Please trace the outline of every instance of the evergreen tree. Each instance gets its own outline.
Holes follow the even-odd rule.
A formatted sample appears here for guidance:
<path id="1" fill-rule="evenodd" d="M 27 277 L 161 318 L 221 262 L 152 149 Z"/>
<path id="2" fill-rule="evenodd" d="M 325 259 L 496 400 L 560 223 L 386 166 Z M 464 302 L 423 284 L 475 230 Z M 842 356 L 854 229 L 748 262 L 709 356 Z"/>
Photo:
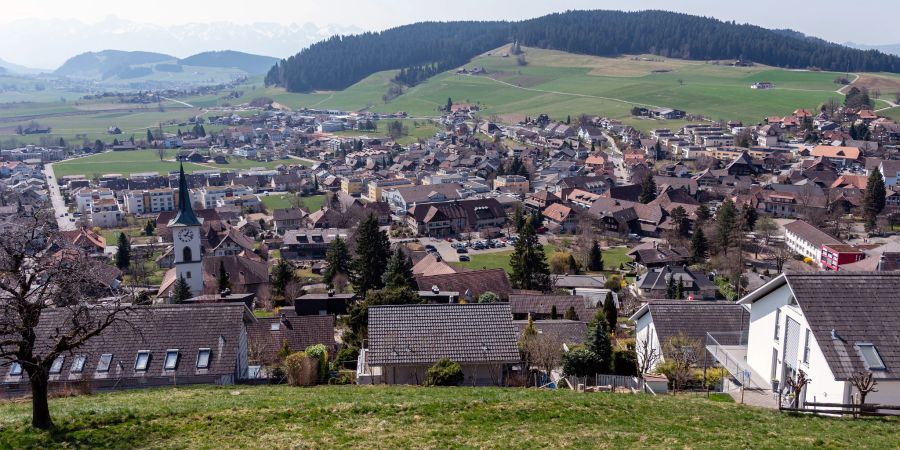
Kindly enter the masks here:
<path id="1" fill-rule="evenodd" d="M 697 264 L 706 260 L 708 249 L 708 243 L 706 239 L 702 228 L 698 224 L 695 228 L 691 241 L 691 259 L 692 263 Z"/>
<path id="2" fill-rule="evenodd" d="M 564 314 L 564 319 L 567 320 L 577 320 L 577 314 L 574 308 L 574 306 L 570 306 Z"/>
<path id="3" fill-rule="evenodd" d="M 124 271 L 130 266 L 131 246 L 129 239 L 124 233 L 120 233 L 118 237 L 116 259 L 116 267 Z"/>
<path id="4" fill-rule="evenodd" d="M 145 235 L 150 236 L 154 234 L 155 232 L 155 224 L 151 218 L 146 224 L 144 229 Z"/>
<path id="5" fill-rule="evenodd" d="M 604 270 L 604 266 L 601 249 L 598 242 L 594 240 L 591 247 L 589 257 L 589 270 L 595 272 Z"/>
<path id="6" fill-rule="evenodd" d="M 618 318 L 618 312 L 613 297 L 612 292 L 608 292 L 606 296 L 604 301 L 603 306 L 604 315 L 609 325 L 609 329 L 614 333 L 616 329 Z"/>
<path id="7" fill-rule="evenodd" d="M 873 170 L 868 179 L 865 193 L 863 198 L 862 207 L 865 224 L 867 230 L 871 230 L 875 228 L 878 214 L 884 209 L 886 200 L 886 188 L 880 170 L 877 166 Z"/>
<path id="8" fill-rule="evenodd" d="M 314 174 L 314 191 L 318 192 L 319 190 L 319 184 L 318 179 L 316 174 Z"/>
<path id="9" fill-rule="evenodd" d="M 548 291 L 550 287 L 550 273 L 545 257 L 543 248 L 534 229 L 532 218 L 529 217 L 523 226 L 510 261 L 512 269 L 511 281 L 514 287 L 521 289 Z"/>
<path id="10" fill-rule="evenodd" d="M 231 289 L 230 277 L 226 270 L 224 265 L 224 261 L 220 260 L 217 277 L 217 284 L 218 292 L 222 292 Z"/>
<path id="11" fill-rule="evenodd" d="M 716 217 L 716 243 L 721 250 L 726 253 L 731 243 L 731 239 L 736 220 L 736 209 L 734 204 L 730 199 L 726 199 L 718 209 Z"/>
<path id="12" fill-rule="evenodd" d="M 657 187 L 654 179 L 652 173 L 647 173 L 643 181 L 642 186 L 642 190 L 639 199 L 640 203 L 646 204 L 651 202 L 656 199 L 657 193 Z"/>
<path id="13" fill-rule="evenodd" d="M 602 311 L 597 313 L 589 325 L 588 330 L 588 334 L 585 343 L 586 349 L 595 355 L 598 361 L 599 366 L 596 373 L 605 373 L 609 370 L 612 354 L 612 347 L 609 334 L 608 320 Z"/>
<path id="14" fill-rule="evenodd" d="M 676 294 L 675 287 L 674 276 L 669 272 L 666 279 L 666 289 L 665 293 L 666 299 L 674 299 Z"/>
<path id="15" fill-rule="evenodd" d="M 452 111 L 452 107 L 453 103 L 451 98 L 449 97 L 448 97 L 446 105 L 446 112 L 448 112 L 448 113 Z"/>
<path id="16" fill-rule="evenodd" d="M 705 204 L 701 204 L 696 211 L 695 214 L 696 215 L 698 224 L 704 223 L 711 218 L 711 214 L 709 208 Z"/>
<path id="17" fill-rule="evenodd" d="M 555 304 L 551 306 L 551 311 L 550 316 L 551 314 L 551 320 L 557 320 L 558 318 L 558 313 L 556 305 Z"/>
<path id="18" fill-rule="evenodd" d="M 153 143 L 153 135 L 150 129 L 147 129 L 147 141 L 148 145 Z"/>
<path id="19" fill-rule="evenodd" d="M 277 297 L 284 298 L 287 285 L 293 280 L 294 276 L 292 268 L 288 262 L 283 257 L 276 263 L 271 276 L 271 283 L 273 290 L 273 294 Z"/>
<path id="20" fill-rule="evenodd" d="M 193 297 L 189 286 L 186 281 L 183 277 L 179 277 L 176 281 L 173 286 L 172 296 L 171 299 L 172 303 L 179 304 L 184 302 Z"/>
<path id="21" fill-rule="evenodd" d="M 684 237 L 688 236 L 690 231 L 690 223 L 688 219 L 686 210 L 682 206 L 678 206 L 671 210 L 671 215 L 672 221 L 675 225 L 675 229 L 678 235 Z"/>
<path id="22" fill-rule="evenodd" d="M 577 262 L 572 254 L 569 254 L 567 262 L 568 269 L 568 273 L 571 274 L 576 275 L 580 274 L 580 268 Z"/>
<path id="23" fill-rule="evenodd" d="M 514 211 L 512 221 L 516 229 L 517 233 L 521 233 L 523 228 L 525 224 L 525 216 L 521 207 L 519 204 L 517 204 Z"/>
<path id="24" fill-rule="evenodd" d="M 416 289 L 417 285 L 412 271 L 413 265 L 412 261 L 399 247 L 392 253 L 383 276 L 383 283 L 386 288 L 405 288 Z"/>
<path id="25" fill-rule="evenodd" d="M 326 266 L 323 272 L 323 280 L 329 288 L 333 288 L 333 279 L 339 274 L 343 274 L 349 277 L 351 274 L 351 257 L 344 240 L 338 235 L 329 245 L 326 252 L 326 256 L 325 260 Z"/>
<path id="26" fill-rule="evenodd" d="M 683 278 L 679 276 L 677 283 L 675 287 L 675 291 L 674 298 L 677 299 L 684 299 L 684 285 Z"/>
<path id="27" fill-rule="evenodd" d="M 744 204 L 742 208 L 743 226 L 743 231 L 748 232 L 752 232 L 755 228 L 756 223 L 758 219 L 758 214 L 755 208 L 754 208 L 748 204 Z"/>
<path id="28" fill-rule="evenodd" d="M 390 243 L 387 234 L 380 230 L 375 216 L 371 214 L 358 226 L 357 251 L 356 257 L 352 264 L 353 270 L 353 276 L 352 280 L 355 291 L 360 295 L 364 295 L 371 289 L 380 289 L 384 286 L 382 278 L 390 255 Z"/>

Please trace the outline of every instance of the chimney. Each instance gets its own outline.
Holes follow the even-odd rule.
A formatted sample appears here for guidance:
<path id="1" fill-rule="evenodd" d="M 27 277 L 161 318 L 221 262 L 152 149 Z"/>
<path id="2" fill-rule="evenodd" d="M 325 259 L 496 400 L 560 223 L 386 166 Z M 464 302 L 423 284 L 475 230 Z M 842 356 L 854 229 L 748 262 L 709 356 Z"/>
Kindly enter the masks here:
<path id="1" fill-rule="evenodd" d="M 433 285 L 431 288 L 432 293 L 437 294 L 441 291 L 437 285 Z"/>
<path id="2" fill-rule="evenodd" d="M 881 254 L 879 258 L 879 261 L 877 266 L 876 271 L 880 271 L 879 272 L 884 270 L 884 266 L 885 258 L 884 254 Z"/>

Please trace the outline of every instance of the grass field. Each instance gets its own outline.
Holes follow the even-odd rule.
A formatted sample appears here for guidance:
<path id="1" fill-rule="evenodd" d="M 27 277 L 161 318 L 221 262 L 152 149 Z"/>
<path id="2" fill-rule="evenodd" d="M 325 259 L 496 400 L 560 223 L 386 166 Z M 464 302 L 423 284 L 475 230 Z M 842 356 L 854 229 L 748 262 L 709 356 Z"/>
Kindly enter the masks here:
<path id="1" fill-rule="evenodd" d="M 502 58 L 500 50 L 476 58 L 466 67 L 483 66 L 490 72 L 490 76 L 469 76 L 446 72 L 410 89 L 404 94 L 388 103 L 381 100 L 394 70 L 377 73 L 340 92 L 299 94 L 285 93 L 274 88 L 260 90 L 285 105 L 355 110 L 366 109 L 381 112 L 405 111 L 414 116 L 435 116 L 448 97 L 457 102 L 478 103 L 484 115 L 529 114 L 547 113 L 558 119 L 581 113 L 603 115 L 618 118 L 629 118 L 633 104 L 673 107 L 717 119 L 735 119 L 754 124 L 767 115 L 786 114 L 800 107 L 813 108 L 833 97 L 840 98 L 833 81 L 837 73 L 793 71 L 762 66 L 738 68 L 698 61 L 663 59 L 653 56 L 605 58 L 571 54 L 557 51 L 526 48 L 527 66 L 518 66 L 514 58 Z M 895 76 L 891 74 L 872 74 L 866 82 L 890 91 Z M 777 89 L 759 91 L 750 89 L 750 85 L 758 81 L 776 82 Z M 646 129 L 670 125 L 665 121 L 635 121 L 633 125 Z"/>
<path id="2" fill-rule="evenodd" d="M 287 194 L 283 195 L 262 196 L 262 202 L 270 212 L 276 209 L 281 209 L 290 208 L 291 206 L 290 196 L 295 194 Z M 312 196 L 301 197 L 301 205 L 310 212 L 318 211 L 324 203 L 325 199 L 325 195 L 316 195 Z"/>
<path id="3" fill-rule="evenodd" d="M 398 144 L 405 145 L 417 142 L 419 139 L 426 140 L 433 137 L 440 129 L 430 121 L 410 119 L 400 119 L 399 122 L 408 130 L 408 134 L 397 139 Z M 366 132 L 354 130 L 349 130 L 333 133 L 338 136 L 351 137 L 364 137 L 368 138 L 381 137 L 385 137 L 386 133 L 386 129 L 394 119 L 383 120 L 378 122 L 379 130 L 370 132 Z"/>
<path id="4" fill-rule="evenodd" d="M 706 449 L 733 448 L 896 448 L 898 423 L 896 419 L 843 419 L 791 415 L 688 395 L 654 397 L 625 394 L 581 394 L 566 390 L 557 391 L 515 388 L 454 388 L 326 386 L 310 388 L 293 388 L 285 386 L 234 386 L 149 389 L 56 399 L 49 404 L 57 427 L 51 433 L 30 429 L 30 403 L 26 401 L 0 403 L 0 448 L 423 448 L 683 448 Z"/>
<path id="5" fill-rule="evenodd" d="M 511 274 L 510 260 L 513 250 L 489 253 L 469 253 L 470 261 L 466 262 L 453 262 L 452 265 L 469 269 L 487 269 L 502 268 Z M 617 247 L 602 251 L 604 266 L 611 269 L 618 268 L 621 263 L 630 262 L 631 258 L 626 255 L 628 249 L 623 247 Z M 556 246 L 549 244 L 544 244 L 544 251 L 547 261 L 557 250 Z"/>
<path id="6" fill-rule="evenodd" d="M 121 152 L 107 152 L 74 159 L 54 164 L 54 172 L 58 178 L 70 175 L 83 175 L 89 178 L 98 175 L 115 173 L 127 176 L 133 173 L 156 172 L 160 174 L 164 174 L 178 170 L 180 164 L 173 160 L 177 154 L 177 150 L 167 150 L 164 161 L 160 160 L 156 149 L 152 149 Z M 226 170 L 231 169 L 235 170 L 255 167 L 272 168 L 280 164 L 291 164 L 294 160 L 286 160 L 267 162 L 253 161 L 238 157 L 231 157 L 228 164 L 219 165 L 212 163 L 204 164 L 184 163 L 185 170 L 188 174 L 198 170 L 209 170 L 215 168 Z"/>

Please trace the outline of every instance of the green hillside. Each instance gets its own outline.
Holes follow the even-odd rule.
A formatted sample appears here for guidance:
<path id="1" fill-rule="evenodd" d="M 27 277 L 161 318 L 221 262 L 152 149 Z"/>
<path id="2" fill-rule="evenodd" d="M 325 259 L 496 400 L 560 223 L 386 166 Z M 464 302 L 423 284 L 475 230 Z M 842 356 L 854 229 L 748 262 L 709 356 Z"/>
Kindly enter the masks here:
<path id="1" fill-rule="evenodd" d="M 888 419 L 836 419 L 791 415 L 729 403 L 709 401 L 700 396 L 657 396 L 621 394 L 581 394 L 573 392 L 510 388 L 343 387 L 293 388 L 282 386 L 234 386 L 141 390 L 53 399 L 49 405 L 57 428 L 49 433 L 30 429 L 30 401 L 0 403 L 0 447 L 7 448 L 360 448 L 470 447 L 475 448 L 811 448 L 893 448 L 897 446 L 896 433 L 900 421 Z"/>
<path id="2" fill-rule="evenodd" d="M 529 114 L 547 113 L 558 119 L 583 113 L 630 119 L 629 111 L 635 104 L 676 108 L 717 119 L 734 119 L 756 124 L 766 115 L 786 114 L 800 107 L 814 108 L 831 98 L 841 98 L 833 81 L 839 74 L 827 72 L 793 71 L 762 66 L 739 68 L 700 61 L 665 59 L 655 56 L 631 56 L 612 58 L 585 56 L 550 50 L 525 48 L 527 65 L 520 67 L 514 57 L 502 57 L 509 50 L 505 47 L 475 58 L 466 67 L 482 66 L 488 70 L 488 76 L 459 75 L 448 71 L 410 89 L 387 104 L 382 98 L 395 71 L 379 72 L 341 92 L 298 94 L 268 89 L 275 99 L 286 105 L 355 110 L 366 108 L 381 112 L 405 111 L 415 116 L 434 116 L 450 96 L 456 102 L 480 103 L 484 115 Z M 752 90 L 749 85 L 758 81 L 772 81 L 778 88 L 769 90 Z M 641 129 L 660 126 L 660 122 L 633 120 Z"/>

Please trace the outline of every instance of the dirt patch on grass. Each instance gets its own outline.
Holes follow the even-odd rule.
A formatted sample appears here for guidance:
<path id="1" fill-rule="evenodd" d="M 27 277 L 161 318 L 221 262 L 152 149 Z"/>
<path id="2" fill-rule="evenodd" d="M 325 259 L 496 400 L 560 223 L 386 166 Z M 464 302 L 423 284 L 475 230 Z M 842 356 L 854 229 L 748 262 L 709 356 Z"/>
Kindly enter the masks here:
<path id="1" fill-rule="evenodd" d="M 900 77 L 893 77 L 871 74 L 860 74 L 859 79 L 852 85 L 859 87 L 864 87 L 872 91 L 877 89 L 881 91 L 882 95 L 891 94 L 900 92 Z"/>

